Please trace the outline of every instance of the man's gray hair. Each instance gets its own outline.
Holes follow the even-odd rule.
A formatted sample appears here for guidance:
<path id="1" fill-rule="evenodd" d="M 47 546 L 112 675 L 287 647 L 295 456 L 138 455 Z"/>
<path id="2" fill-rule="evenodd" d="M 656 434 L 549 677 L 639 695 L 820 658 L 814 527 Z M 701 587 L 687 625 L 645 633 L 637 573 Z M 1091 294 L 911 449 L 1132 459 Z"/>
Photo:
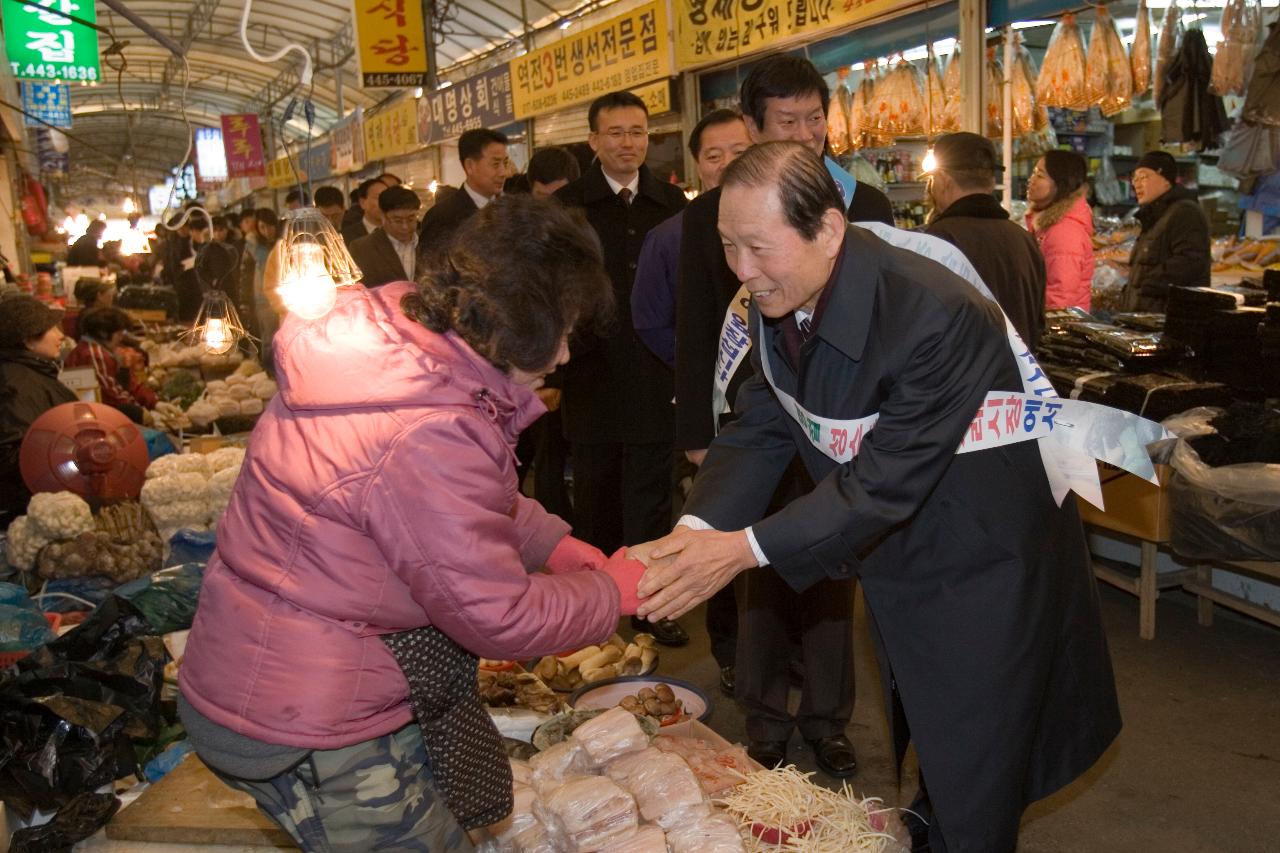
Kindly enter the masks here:
<path id="1" fill-rule="evenodd" d="M 844 213 L 845 208 L 838 186 L 820 157 L 801 143 L 777 141 L 754 145 L 726 167 L 721 183 L 722 191 L 734 186 L 775 188 L 786 220 L 806 241 L 812 242 L 819 233 L 823 216 L 829 208 Z"/>

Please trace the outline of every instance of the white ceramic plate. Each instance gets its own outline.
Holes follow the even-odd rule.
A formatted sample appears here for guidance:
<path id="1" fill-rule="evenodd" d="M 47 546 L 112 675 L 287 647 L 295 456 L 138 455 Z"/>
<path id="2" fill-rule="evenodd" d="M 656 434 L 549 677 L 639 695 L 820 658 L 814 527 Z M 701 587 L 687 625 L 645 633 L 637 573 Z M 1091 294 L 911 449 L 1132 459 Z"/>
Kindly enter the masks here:
<path id="1" fill-rule="evenodd" d="M 622 699 L 630 695 L 634 695 L 644 687 L 656 688 L 660 683 L 669 686 L 676 697 L 681 700 L 685 713 L 691 717 L 703 721 L 710 716 L 712 704 L 710 698 L 701 690 L 694 685 L 677 679 L 650 675 L 646 676 L 628 676 L 596 682 L 579 688 L 570 697 L 569 704 L 576 710 L 605 710 L 617 706 Z"/>

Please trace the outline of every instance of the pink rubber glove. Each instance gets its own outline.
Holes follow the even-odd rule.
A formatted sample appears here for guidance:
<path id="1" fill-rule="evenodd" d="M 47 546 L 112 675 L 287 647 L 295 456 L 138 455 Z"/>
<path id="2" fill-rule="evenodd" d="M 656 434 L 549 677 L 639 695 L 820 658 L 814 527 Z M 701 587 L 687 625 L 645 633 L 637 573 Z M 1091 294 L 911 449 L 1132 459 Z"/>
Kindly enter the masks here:
<path id="1" fill-rule="evenodd" d="M 634 616 L 641 601 L 637 591 L 637 585 L 647 569 L 643 562 L 625 557 L 627 550 L 624 546 L 614 553 L 599 570 L 609 575 L 618 587 L 620 594 L 620 616 Z"/>
<path id="2" fill-rule="evenodd" d="M 606 557 L 602 551 L 586 542 L 571 536 L 565 536 L 557 545 L 546 561 L 546 569 L 551 574 L 560 574 L 601 569 L 606 564 Z"/>

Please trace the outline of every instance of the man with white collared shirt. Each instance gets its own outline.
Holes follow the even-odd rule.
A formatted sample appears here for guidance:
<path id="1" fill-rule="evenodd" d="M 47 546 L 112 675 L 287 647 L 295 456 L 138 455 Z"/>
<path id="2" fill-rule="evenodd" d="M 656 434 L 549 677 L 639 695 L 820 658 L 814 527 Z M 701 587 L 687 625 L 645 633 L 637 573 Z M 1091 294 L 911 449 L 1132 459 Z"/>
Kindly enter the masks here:
<path id="1" fill-rule="evenodd" d="M 355 200 L 362 213 L 360 218 L 347 223 L 341 233 L 348 248 L 357 240 L 373 233 L 382 224 L 382 215 L 378 203 L 379 195 L 390 186 L 379 179 L 368 179 L 360 184 L 355 191 Z"/>
<path id="2" fill-rule="evenodd" d="M 414 280 L 422 258 L 421 243 L 417 234 L 417 212 L 422 204 L 413 191 L 401 186 L 386 189 L 380 194 L 379 203 L 383 223 L 372 234 L 354 241 L 350 247 L 351 254 L 363 273 L 363 282 L 366 287 L 375 287 L 394 281 Z"/>
<path id="3" fill-rule="evenodd" d="M 459 191 L 452 191 L 442 196 L 424 217 L 419 233 L 420 241 L 425 250 L 429 251 L 443 246 L 462 222 L 487 205 L 501 193 L 508 174 L 509 164 L 507 149 L 508 139 L 503 133 L 487 128 L 478 128 L 463 133 L 458 142 L 458 153 L 466 178 Z"/>

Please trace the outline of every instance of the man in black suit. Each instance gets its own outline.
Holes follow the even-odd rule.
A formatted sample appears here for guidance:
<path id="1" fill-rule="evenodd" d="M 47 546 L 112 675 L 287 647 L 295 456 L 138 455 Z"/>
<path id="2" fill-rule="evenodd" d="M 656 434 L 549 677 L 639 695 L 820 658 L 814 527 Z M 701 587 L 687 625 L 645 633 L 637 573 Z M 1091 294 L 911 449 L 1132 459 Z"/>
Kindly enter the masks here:
<path id="1" fill-rule="evenodd" d="M 501 194 L 509 166 L 506 135 L 484 127 L 464 132 L 458 141 L 458 154 L 466 177 L 459 191 L 438 197 L 436 204 L 427 211 L 420 228 L 420 239 L 425 251 L 434 251 L 444 246 L 460 224 Z"/>
<path id="2" fill-rule="evenodd" d="M 353 242 L 374 232 L 382 224 L 382 215 L 378 203 L 378 197 L 389 185 L 374 177 L 362 182 L 353 193 L 362 213 L 361 217 L 345 224 L 340 232 L 349 250 Z"/>
<path id="3" fill-rule="evenodd" d="M 829 775 L 848 777 L 857 770 L 854 746 L 844 735 L 855 701 L 852 636 L 853 580 L 829 579 L 798 594 L 769 571 L 752 571 L 743 578 L 745 604 L 740 618 L 735 695 L 746 712 L 750 754 L 767 767 L 783 762 L 793 728 L 817 745 L 816 762 Z M 723 418 L 727 419 L 741 383 L 752 374 L 745 352 L 733 372 L 728 365 L 717 366 L 723 320 L 741 285 L 726 262 L 718 228 L 719 188 L 697 198 L 685 212 L 677 290 L 676 359 L 676 447 L 695 463 L 700 463 Z M 800 142 L 820 157 L 825 153 L 829 88 L 808 59 L 779 54 L 756 63 L 741 85 L 740 106 L 752 143 L 788 140 Z M 893 223 L 892 208 L 886 197 L 873 186 L 855 181 L 828 158 L 826 165 L 853 194 L 846 202 L 849 220 Z M 797 636 L 804 670 L 801 705 L 797 716 L 789 712 L 790 656 L 784 651 Z M 813 487 L 804 471 L 796 465 L 773 500 L 779 507 Z"/>
<path id="4" fill-rule="evenodd" d="M 589 143 L 598 159 L 580 178 L 559 190 L 555 196 L 568 206 L 581 208 L 602 242 L 607 270 L 613 283 L 618 317 L 609 331 L 581 329 L 571 346 L 572 358 L 561 370 L 563 386 L 561 410 L 573 460 L 575 533 L 608 553 L 628 542 L 646 541 L 669 530 L 671 513 L 672 372 L 638 339 L 630 314 L 630 296 L 640 252 L 648 231 L 684 208 L 687 200 L 678 188 L 657 179 L 644 164 L 648 148 L 648 114 L 644 101 L 629 92 L 614 92 L 598 98 L 589 108 Z M 687 643 L 687 635 L 674 623 L 654 626 L 655 637 L 666 644 Z"/>
<path id="5" fill-rule="evenodd" d="M 1021 354 L 1010 344 L 1000 307 L 942 264 L 845 222 L 843 202 L 817 156 L 796 144 L 774 143 L 752 148 L 725 171 L 719 229 L 729 262 L 750 295 L 749 328 L 756 371 L 737 393 L 737 418 L 716 437 L 693 485 L 681 526 L 663 541 L 632 549 L 652 564 L 638 587 L 647 617 L 679 616 L 747 567 L 766 566 L 799 590 L 827 578 L 860 578 L 872 621 L 898 760 L 914 740 L 927 792 L 911 808 L 925 819 L 932 853 L 961 850 L 1013 853 L 1023 809 L 1079 777 L 1102 755 L 1121 729 L 1117 698 L 1089 556 L 1075 501 L 1056 502 L 1036 440 L 957 452 L 982 406 L 1025 389 Z M 797 454 L 817 486 L 770 515 L 769 496 Z M 1008 421 L 1023 422 L 1022 396 L 999 400 Z"/>
<path id="6" fill-rule="evenodd" d="M 417 212 L 422 204 L 413 191 L 401 186 L 387 188 L 379 196 L 379 205 L 382 216 L 382 225 L 371 234 L 356 240 L 350 246 L 351 255 L 363 273 L 362 281 L 366 287 L 375 287 L 394 281 L 414 281 L 422 256 L 417 230 Z"/>

